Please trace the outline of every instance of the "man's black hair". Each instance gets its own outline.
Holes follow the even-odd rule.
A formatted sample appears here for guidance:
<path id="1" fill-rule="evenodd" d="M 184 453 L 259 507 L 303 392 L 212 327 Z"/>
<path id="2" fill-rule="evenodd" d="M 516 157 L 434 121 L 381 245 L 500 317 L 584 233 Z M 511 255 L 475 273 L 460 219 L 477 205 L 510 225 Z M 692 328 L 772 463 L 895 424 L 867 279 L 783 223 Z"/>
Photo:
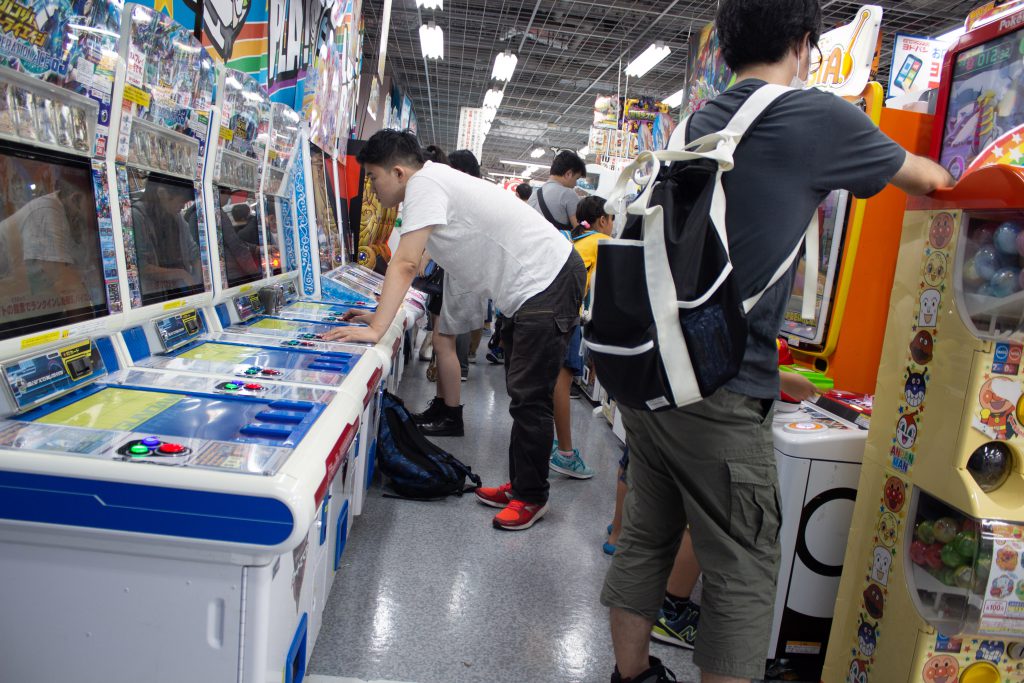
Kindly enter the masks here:
<path id="1" fill-rule="evenodd" d="M 555 176 L 563 176 L 570 172 L 575 172 L 581 176 L 585 176 L 587 172 L 585 162 L 574 152 L 567 150 L 563 150 L 556 155 L 553 160 L 550 169 L 550 175 Z"/>
<path id="2" fill-rule="evenodd" d="M 436 145 L 429 145 L 423 149 L 425 159 L 439 164 L 449 165 L 449 158 L 442 148 Z"/>
<path id="3" fill-rule="evenodd" d="M 532 187 L 529 183 L 525 182 L 520 182 L 516 187 L 515 191 L 521 200 L 525 201 L 528 200 L 532 194 Z"/>
<path id="4" fill-rule="evenodd" d="M 811 46 L 816 46 L 822 30 L 822 14 L 819 0 L 721 0 L 715 22 L 724 61 L 735 72 L 754 64 L 768 64 L 778 62 L 808 33 Z"/>
<path id="5" fill-rule="evenodd" d="M 449 163 L 453 168 L 476 178 L 481 178 L 482 175 L 479 163 L 475 156 L 470 150 L 464 149 L 453 151 L 449 156 Z"/>
<path id="6" fill-rule="evenodd" d="M 421 167 L 425 161 L 424 153 L 415 135 L 409 131 L 401 131 L 390 129 L 384 129 L 371 136 L 356 157 L 358 163 L 363 166 L 369 164 L 387 168 L 398 164 L 402 164 L 417 168 Z"/>

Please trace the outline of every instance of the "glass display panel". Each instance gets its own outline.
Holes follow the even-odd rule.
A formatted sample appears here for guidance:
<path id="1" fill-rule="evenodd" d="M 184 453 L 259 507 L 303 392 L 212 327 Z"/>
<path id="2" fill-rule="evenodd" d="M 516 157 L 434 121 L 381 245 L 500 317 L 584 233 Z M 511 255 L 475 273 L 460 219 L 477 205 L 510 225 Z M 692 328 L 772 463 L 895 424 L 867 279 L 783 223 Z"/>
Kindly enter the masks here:
<path id="1" fill-rule="evenodd" d="M 819 232 L 819 258 L 817 296 L 814 319 L 805 319 L 801 317 L 803 298 L 803 280 L 806 264 L 806 255 L 801 255 L 792 294 L 788 303 L 781 332 L 790 336 L 799 348 L 822 347 L 827 337 L 832 306 L 836 293 L 843 249 L 849 198 L 848 191 L 838 190 L 830 193 L 818 208 Z"/>
<path id="2" fill-rule="evenodd" d="M 195 187 L 192 183 L 160 174 L 129 167 L 128 172 L 129 201 L 131 208 L 133 235 L 140 286 L 142 306 L 204 292 L 204 288 L 199 239 Z"/>
<path id="3" fill-rule="evenodd" d="M 217 217 L 218 234 L 221 257 L 225 270 L 226 286 L 230 288 L 260 279 L 264 276 L 261 229 L 256 194 L 250 191 L 229 189 L 218 185 L 218 192 L 220 208 Z"/>
<path id="4" fill-rule="evenodd" d="M 988 147 L 996 148 L 1000 140 L 1024 124 L 1024 98 L 1019 96 L 1019 85 L 1024 77 L 1024 30 L 1018 30 L 962 52 L 955 57 L 943 130 L 939 161 L 957 180 L 977 161 L 996 161 L 1002 152 L 984 153 Z"/>
<path id="5" fill-rule="evenodd" d="M 285 238 L 284 231 L 289 222 L 288 218 L 284 213 L 290 211 L 288 200 L 271 195 L 266 195 L 264 199 L 266 230 L 270 270 L 273 275 L 281 274 L 286 269 L 286 264 L 294 262 L 294 258 L 288 252 L 291 243 Z"/>
<path id="6" fill-rule="evenodd" d="M 59 325 L 65 325 L 106 315 L 107 311 L 97 216 L 97 207 L 90 164 L 85 159 L 2 144 L 0 148 L 0 281 L 0 338 L 8 338 Z"/>
<path id="7" fill-rule="evenodd" d="M 310 144 L 310 151 L 313 186 L 314 207 L 318 231 L 318 244 L 321 271 L 325 273 L 343 263 L 343 251 L 340 232 L 335 211 L 333 180 L 327 175 L 326 166 L 331 162 L 318 147 Z"/>
<path id="8" fill-rule="evenodd" d="M 1024 211 L 995 211 L 991 212 L 966 212 L 957 251 L 954 281 L 958 304 L 957 308 L 965 325 L 977 336 L 984 339 L 1001 339 L 1014 334 L 1024 327 L 1024 292 L 1022 288 L 1022 266 L 1024 262 Z M 952 230 L 954 217 L 947 213 L 939 213 L 934 220 L 931 230 Z M 936 292 L 933 297 L 936 303 L 940 297 Z M 922 296 L 922 310 L 926 300 Z"/>

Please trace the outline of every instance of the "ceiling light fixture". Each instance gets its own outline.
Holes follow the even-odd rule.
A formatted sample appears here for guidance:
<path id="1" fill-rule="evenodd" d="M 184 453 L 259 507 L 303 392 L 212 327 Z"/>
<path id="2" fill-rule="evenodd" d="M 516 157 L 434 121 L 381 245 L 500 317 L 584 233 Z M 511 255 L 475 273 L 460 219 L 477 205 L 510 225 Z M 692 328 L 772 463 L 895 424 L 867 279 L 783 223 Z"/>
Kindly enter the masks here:
<path id="1" fill-rule="evenodd" d="M 512 160 L 500 160 L 499 164 L 500 163 L 508 165 L 520 165 L 526 167 L 535 166 L 536 162 L 532 161 Z"/>
<path id="2" fill-rule="evenodd" d="M 481 117 L 485 124 L 489 124 L 493 122 L 496 116 L 496 109 L 486 107 L 481 110 Z"/>
<path id="3" fill-rule="evenodd" d="M 495 110 L 499 108 L 503 98 L 503 91 L 491 88 L 484 95 L 483 107 L 493 109 Z"/>
<path id="4" fill-rule="evenodd" d="M 419 30 L 422 54 L 425 59 L 432 59 L 443 60 L 444 56 L 444 39 L 442 29 L 433 22 L 427 24 L 421 25 Z"/>
<path id="5" fill-rule="evenodd" d="M 960 26 L 940 35 L 936 36 L 933 40 L 951 44 L 956 42 L 960 37 L 966 33 L 966 29 L 962 26 Z"/>
<path id="6" fill-rule="evenodd" d="M 541 147 L 533 149 L 530 153 L 531 158 L 535 158 L 534 159 L 542 157 L 545 153 L 545 149 Z"/>
<path id="7" fill-rule="evenodd" d="M 510 80 L 517 64 L 517 57 L 509 51 L 500 53 L 496 56 L 492 74 L 493 79 L 506 82 Z"/>
<path id="8" fill-rule="evenodd" d="M 685 89 L 681 89 L 662 100 L 663 103 L 671 108 L 675 108 L 681 105 L 685 93 Z"/>
<path id="9" fill-rule="evenodd" d="M 415 0 L 417 8 L 443 10 L 443 0 Z"/>
<path id="10" fill-rule="evenodd" d="M 643 53 L 642 53 L 631 61 L 627 66 L 625 70 L 626 74 L 637 78 L 642 77 L 670 54 L 671 50 L 661 42 L 652 43 Z"/>

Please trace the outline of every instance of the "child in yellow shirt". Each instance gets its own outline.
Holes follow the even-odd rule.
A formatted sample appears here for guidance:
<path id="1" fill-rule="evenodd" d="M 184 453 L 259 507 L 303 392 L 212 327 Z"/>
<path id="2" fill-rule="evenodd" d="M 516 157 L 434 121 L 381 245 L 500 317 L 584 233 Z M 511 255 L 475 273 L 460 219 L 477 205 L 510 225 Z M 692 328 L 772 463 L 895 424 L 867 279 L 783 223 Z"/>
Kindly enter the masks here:
<path id="1" fill-rule="evenodd" d="M 573 331 L 553 395 L 556 438 L 553 443 L 549 466 L 552 470 L 576 479 L 587 479 L 593 476 L 593 470 L 586 466 L 577 448 L 572 447 L 570 400 L 573 378 L 582 374 L 583 360 L 581 352 L 582 340 L 582 329 L 578 324 Z M 579 202 L 576 213 L 578 223 L 571 233 L 564 233 L 572 242 L 574 247 L 583 260 L 587 273 L 585 296 L 588 291 L 597 260 L 597 248 L 600 241 L 609 238 L 613 227 L 613 217 L 605 212 L 605 200 L 597 196 L 589 196 Z"/>

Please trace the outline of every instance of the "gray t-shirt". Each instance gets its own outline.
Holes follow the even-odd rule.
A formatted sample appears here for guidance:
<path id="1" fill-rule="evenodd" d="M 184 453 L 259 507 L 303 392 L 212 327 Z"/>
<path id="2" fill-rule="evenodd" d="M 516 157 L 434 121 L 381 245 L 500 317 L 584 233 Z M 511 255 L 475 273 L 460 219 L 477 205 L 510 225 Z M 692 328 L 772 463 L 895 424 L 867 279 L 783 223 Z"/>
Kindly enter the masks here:
<path id="1" fill-rule="evenodd" d="M 741 295 L 745 298 L 760 290 L 801 238 L 811 217 L 830 190 L 845 189 L 863 199 L 882 191 L 905 162 L 906 152 L 877 128 L 861 110 L 835 95 L 812 89 L 784 94 L 753 124 L 735 152 L 735 168 L 724 175 L 730 253 Z M 746 352 L 738 376 L 725 385 L 728 390 L 760 399 L 776 398 L 779 392 L 777 339 L 794 280 L 789 275 L 772 287 L 748 316 L 749 327 Z M 721 130 L 750 94 L 765 82 L 749 78 L 727 90 L 689 118 L 687 140 Z"/>
<path id="2" fill-rule="evenodd" d="M 532 194 L 528 201 L 529 206 L 542 213 L 539 203 L 539 195 L 543 193 L 544 202 L 553 219 L 564 226 L 571 228 L 570 216 L 575 216 L 580 198 L 572 188 L 568 188 L 555 181 L 549 180 L 537 191 Z"/>

